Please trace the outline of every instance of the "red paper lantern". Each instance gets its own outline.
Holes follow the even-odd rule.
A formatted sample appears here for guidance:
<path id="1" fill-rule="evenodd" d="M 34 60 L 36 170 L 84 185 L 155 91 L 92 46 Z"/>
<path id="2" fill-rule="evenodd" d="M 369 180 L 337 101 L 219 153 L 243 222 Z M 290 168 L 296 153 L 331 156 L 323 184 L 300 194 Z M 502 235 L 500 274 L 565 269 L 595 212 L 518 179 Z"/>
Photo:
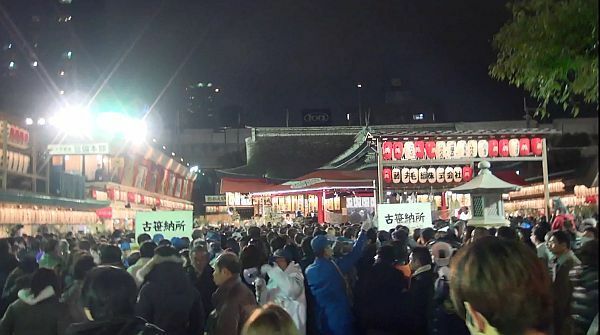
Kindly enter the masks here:
<path id="1" fill-rule="evenodd" d="M 502 157 L 508 157 L 509 155 L 509 140 L 507 139 L 501 139 L 499 142 L 499 155 Z"/>
<path id="2" fill-rule="evenodd" d="M 387 142 L 383 142 L 382 149 L 382 154 L 383 160 L 390 160 L 392 159 L 393 143 L 391 142 L 385 141 Z"/>
<path id="3" fill-rule="evenodd" d="M 160 198 L 156 198 L 155 201 L 155 206 L 158 207 L 161 205 L 161 201 Z"/>
<path id="4" fill-rule="evenodd" d="M 129 203 L 135 203 L 135 193 L 131 192 L 128 192 L 127 195 L 127 199 Z"/>
<path id="5" fill-rule="evenodd" d="M 402 159 L 403 151 L 403 142 L 393 142 L 393 155 L 395 160 L 400 160 Z"/>
<path id="6" fill-rule="evenodd" d="M 24 133 L 24 144 L 27 145 L 28 145 L 29 141 L 29 133 L 30 132 L 26 131 Z"/>
<path id="7" fill-rule="evenodd" d="M 519 149 L 520 156 L 528 156 L 530 153 L 530 140 L 527 138 L 521 138 L 519 141 L 520 151 Z"/>
<path id="8" fill-rule="evenodd" d="M 494 139 L 490 139 L 488 142 L 488 156 L 491 157 L 498 157 L 499 153 L 499 145 L 498 141 Z"/>
<path id="9" fill-rule="evenodd" d="M 531 150 L 533 154 L 533 155 L 538 156 L 542 155 L 543 151 L 543 146 L 542 139 L 540 138 L 534 138 L 532 139 L 531 140 Z"/>
<path id="10" fill-rule="evenodd" d="M 383 171 L 383 179 L 386 184 L 388 184 L 392 182 L 392 169 L 390 168 L 384 168 Z"/>
<path id="11" fill-rule="evenodd" d="M 425 146 L 423 141 L 416 141 L 415 144 L 415 154 L 417 159 L 423 159 L 425 155 Z"/>
<path id="12" fill-rule="evenodd" d="M 425 152 L 427 159 L 435 159 L 436 157 L 436 151 L 435 153 L 436 146 L 436 142 L 434 141 L 427 141 L 425 144 Z"/>
<path id="13" fill-rule="evenodd" d="M 111 200 L 115 200 L 115 190 L 113 189 L 108 189 L 107 192 L 108 198 Z"/>
<path id="14" fill-rule="evenodd" d="M 469 166 L 464 166 L 462 170 L 462 180 L 465 182 L 472 180 L 473 175 L 473 171 L 471 167 Z"/>

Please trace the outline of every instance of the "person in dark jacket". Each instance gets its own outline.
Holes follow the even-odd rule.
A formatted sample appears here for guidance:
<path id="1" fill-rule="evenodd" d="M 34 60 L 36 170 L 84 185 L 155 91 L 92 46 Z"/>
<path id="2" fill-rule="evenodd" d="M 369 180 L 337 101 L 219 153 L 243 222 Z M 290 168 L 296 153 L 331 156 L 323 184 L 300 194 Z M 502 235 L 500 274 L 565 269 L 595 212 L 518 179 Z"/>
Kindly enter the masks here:
<path id="1" fill-rule="evenodd" d="M 377 252 L 377 259 L 374 264 L 357 283 L 355 291 L 355 309 L 362 333 L 367 334 L 391 335 L 412 329 L 410 316 L 408 312 L 409 308 L 408 299 L 408 278 L 395 268 L 395 251 L 393 246 L 386 245 L 379 248 Z"/>
<path id="2" fill-rule="evenodd" d="M 598 264 L 598 255 L 599 245 L 598 240 L 591 240 L 582 245 L 578 253 L 581 264 L 574 267 L 570 274 L 571 281 L 573 284 L 573 292 L 571 309 L 573 322 L 573 335 L 586 334 L 592 323 L 594 318 L 598 315 Z"/>
<path id="3" fill-rule="evenodd" d="M 80 303 L 81 290 L 85 276 L 88 272 L 96 266 L 96 265 L 92 256 L 86 254 L 78 259 L 75 264 L 73 274 L 73 281 L 70 286 L 66 288 L 65 293 L 64 291 L 59 300 L 67 305 L 72 322 L 82 322 L 86 320 L 86 317 Z"/>
<path id="4" fill-rule="evenodd" d="M 14 255 L 10 253 L 10 244 L 7 239 L 0 239 L 0 287 L 3 288 L 10 273 L 17 267 L 18 263 L 17 259 Z"/>
<path id="5" fill-rule="evenodd" d="M 208 265 L 210 257 L 205 245 L 197 244 L 191 247 L 189 254 L 190 260 L 190 264 L 186 269 L 192 283 L 200 294 L 202 301 L 205 314 L 205 320 L 213 309 L 212 300 L 212 296 L 217 288 L 213 280 L 213 274 L 214 270 Z"/>
<path id="6" fill-rule="evenodd" d="M 166 335 L 164 331 L 143 319 L 134 316 L 137 287 L 132 277 L 122 269 L 112 266 L 100 266 L 89 271 L 84 281 L 81 293 L 81 304 L 89 321 L 81 323 L 74 323 L 67 328 L 67 335 L 111 335 L 115 334 L 124 335 Z"/>
<path id="7" fill-rule="evenodd" d="M 239 335 L 244 324 L 251 314 L 258 306 L 254 295 L 246 285 L 242 283 L 240 273 L 242 270 L 241 264 L 238 258 L 235 254 L 226 252 L 219 256 L 215 263 L 215 268 L 213 274 L 213 279 L 218 288 L 214 294 L 212 303 L 215 309 L 211 312 L 208 322 L 207 320 L 206 334 L 211 335 Z"/>
<path id="8" fill-rule="evenodd" d="M 24 255 L 20 261 L 18 266 L 11 272 L 7 279 L 2 293 L 2 297 L 0 300 L 0 316 L 4 314 L 9 305 L 18 299 L 18 292 L 22 289 L 29 288 L 30 286 L 32 276 L 39 267 L 34 255 Z"/>
<path id="9" fill-rule="evenodd" d="M 409 333 L 412 334 L 428 334 L 428 322 L 431 318 L 433 306 L 434 284 L 435 276 L 433 272 L 432 261 L 431 255 L 427 247 L 417 247 L 412 250 L 409 264 L 412 274 L 409 291 L 410 301 L 412 305 L 411 310 L 413 315 L 414 327 Z"/>
<path id="10" fill-rule="evenodd" d="M 161 246 L 156 249 L 154 257 L 138 272 L 138 278 L 144 278 L 142 286 L 140 290 L 135 314 L 163 329 L 170 335 L 203 334 L 204 328 L 205 314 L 200 294 L 193 286 L 182 265 L 183 261 L 174 247 L 169 246 Z"/>
<path id="11" fill-rule="evenodd" d="M 31 282 L 31 288 L 19 291 L 19 299 L 10 305 L 0 323 L 0 335 L 41 335 L 64 334 L 65 329 L 69 321 L 65 316 L 67 314 L 65 306 L 58 301 L 58 278 L 54 271 L 49 269 L 38 269 L 33 276 Z"/>
<path id="12" fill-rule="evenodd" d="M 552 271 L 553 275 L 553 281 L 552 285 L 554 312 L 554 335 L 565 335 L 570 334 L 572 325 L 571 312 L 571 306 L 573 290 L 573 285 L 570 280 L 569 273 L 575 266 L 581 264 L 571 249 L 570 238 L 564 231 L 553 231 L 548 242 L 548 247 L 554 256 L 552 261 L 553 265 Z"/>

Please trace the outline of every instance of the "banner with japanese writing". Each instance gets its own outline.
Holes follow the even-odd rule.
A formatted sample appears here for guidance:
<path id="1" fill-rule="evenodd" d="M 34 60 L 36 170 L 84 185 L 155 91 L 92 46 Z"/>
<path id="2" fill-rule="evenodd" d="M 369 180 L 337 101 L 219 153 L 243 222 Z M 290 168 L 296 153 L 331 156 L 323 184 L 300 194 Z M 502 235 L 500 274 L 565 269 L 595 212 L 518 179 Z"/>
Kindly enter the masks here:
<path id="1" fill-rule="evenodd" d="M 148 234 L 152 237 L 156 234 L 162 234 L 165 238 L 170 240 L 173 237 L 191 237 L 193 229 L 193 211 L 149 211 L 147 212 L 137 212 L 136 215 L 135 227 L 136 237 L 144 233 Z"/>
<path id="2" fill-rule="evenodd" d="M 399 225 L 408 226 L 410 229 L 432 227 L 431 203 L 428 202 L 424 203 L 387 204 L 377 204 L 377 217 L 378 229 L 388 231 L 395 228 Z"/>

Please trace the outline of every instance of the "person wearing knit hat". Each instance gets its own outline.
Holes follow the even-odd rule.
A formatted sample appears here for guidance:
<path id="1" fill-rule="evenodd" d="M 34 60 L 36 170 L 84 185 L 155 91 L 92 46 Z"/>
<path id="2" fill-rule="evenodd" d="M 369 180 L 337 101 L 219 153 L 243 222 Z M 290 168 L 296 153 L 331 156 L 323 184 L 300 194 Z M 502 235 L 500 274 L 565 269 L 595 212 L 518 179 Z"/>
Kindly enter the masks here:
<path id="1" fill-rule="evenodd" d="M 334 258 L 330 240 L 325 236 L 319 235 L 314 237 L 310 243 L 316 257 L 314 262 L 306 269 L 307 282 L 316 302 L 314 314 L 320 316 L 317 325 L 319 333 L 335 335 L 351 335 L 355 334 L 353 313 L 351 308 L 352 294 L 344 274 L 350 272 L 361 257 L 366 238 L 366 231 L 371 228 L 372 222 L 368 219 L 362 226 L 357 240 L 354 244 L 352 252 L 340 258 Z"/>

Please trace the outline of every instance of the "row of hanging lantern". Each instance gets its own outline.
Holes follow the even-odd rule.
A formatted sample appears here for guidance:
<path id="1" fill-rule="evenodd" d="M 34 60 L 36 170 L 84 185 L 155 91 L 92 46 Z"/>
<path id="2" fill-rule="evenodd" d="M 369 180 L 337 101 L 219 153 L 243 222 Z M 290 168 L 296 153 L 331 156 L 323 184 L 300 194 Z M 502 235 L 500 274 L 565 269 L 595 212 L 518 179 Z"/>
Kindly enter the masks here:
<path id="1" fill-rule="evenodd" d="M 27 173 L 29 168 L 30 162 L 30 157 L 26 155 L 16 152 L 11 151 L 7 151 L 7 167 L 8 171 L 16 172 L 21 173 Z M 4 160 L 3 158 L 4 154 L 2 150 L 0 150 L 0 166 L 3 164 Z"/>
<path id="2" fill-rule="evenodd" d="M 25 224 L 90 224 L 95 223 L 98 219 L 96 213 L 91 212 L 60 210 L 24 208 L 6 207 L 2 207 L 0 210 L 0 224 L 14 224 L 18 223 Z"/>
<path id="3" fill-rule="evenodd" d="M 451 183 L 466 182 L 471 180 L 473 176 L 473 168 L 470 166 L 450 166 L 446 167 L 436 167 L 406 168 L 383 168 L 383 179 L 386 184 L 394 183 L 395 184 L 415 184 L 419 183 L 421 184 L 428 183 L 432 184 L 437 183 Z"/>
<path id="4" fill-rule="evenodd" d="M 543 149 L 542 138 L 516 138 L 508 139 L 504 138 L 498 140 L 494 139 L 466 140 L 432 141 L 384 141 L 382 145 L 382 156 L 383 160 L 405 160 L 428 159 L 448 159 L 500 157 L 541 156 Z"/>

